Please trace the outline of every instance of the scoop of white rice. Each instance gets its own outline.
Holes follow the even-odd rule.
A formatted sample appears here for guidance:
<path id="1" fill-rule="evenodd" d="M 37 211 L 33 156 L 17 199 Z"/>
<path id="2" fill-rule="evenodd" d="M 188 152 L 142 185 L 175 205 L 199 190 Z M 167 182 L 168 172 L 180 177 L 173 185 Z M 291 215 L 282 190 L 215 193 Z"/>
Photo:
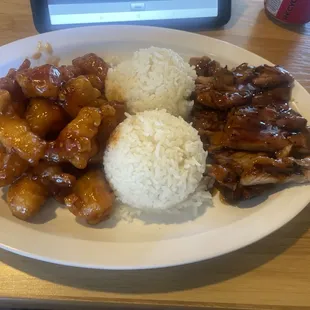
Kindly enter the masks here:
<path id="1" fill-rule="evenodd" d="M 205 170 L 207 153 L 203 150 L 203 145 L 197 131 L 180 117 L 174 117 L 162 109 L 161 111 L 147 111 L 129 117 L 116 128 L 110 139 L 104 155 L 104 168 L 107 179 L 121 202 L 136 208 L 145 209 L 167 209 L 184 201 L 190 194 L 194 193 L 202 178 Z"/>
<path id="2" fill-rule="evenodd" d="M 176 116 L 181 116 L 186 119 L 193 105 L 188 99 L 194 89 L 196 76 L 195 70 L 179 55 L 170 49 L 152 47 L 147 49 L 141 49 L 133 54 L 132 59 L 122 62 L 114 68 L 109 69 L 106 81 L 106 97 L 110 100 L 126 101 L 128 112 L 132 114 L 148 110 L 161 109 L 165 109 L 170 113 Z"/>

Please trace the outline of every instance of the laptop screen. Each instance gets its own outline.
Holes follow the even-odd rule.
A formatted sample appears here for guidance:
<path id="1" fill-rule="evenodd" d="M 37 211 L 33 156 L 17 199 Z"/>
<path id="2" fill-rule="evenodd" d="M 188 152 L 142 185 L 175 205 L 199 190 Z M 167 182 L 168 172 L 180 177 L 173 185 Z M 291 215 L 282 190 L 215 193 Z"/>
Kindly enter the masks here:
<path id="1" fill-rule="evenodd" d="M 109 0 L 105 1 L 88 0 L 73 0 L 69 1 L 57 0 L 48 0 L 48 9 L 50 17 L 51 25 L 89 24 L 96 23 L 126 22 L 139 21 L 171 20 L 197 18 L 214 17 L 218 16 L 218 0 L 156 0 L 134 1 L 128 1 L 124 0 L 118 1 Z"/>

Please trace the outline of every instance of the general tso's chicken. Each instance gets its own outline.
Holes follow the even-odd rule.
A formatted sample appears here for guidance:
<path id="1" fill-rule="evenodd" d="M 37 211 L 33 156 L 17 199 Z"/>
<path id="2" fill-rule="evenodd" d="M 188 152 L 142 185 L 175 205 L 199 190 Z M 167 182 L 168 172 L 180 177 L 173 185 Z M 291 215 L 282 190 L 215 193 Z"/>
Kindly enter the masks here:
<path id="1" fill-rule="evenodd" d="M 89 80 L 84 76 L 79 76 L 79 77 L 71 79 L 63 86 L 59 94 L 59 99 L 61 105 L 65 110 L 72 118 L 76 117 L 79 112 L 83 107 L 88 106 L 93 106 L 98 107 L 100 104 L 97 99 L 101 96 L 101 92 L 96 88 L 94 88 Z"/>
<path id="2" fill-rule="evenodd" d="M 69 210 L 76 216 L 82 218 L 86 220 L 88 224 L 93 225 L 97 224 L 102 221 L 108 218 L 112 210 L 113 203 L 115 198 L 113 193 L 107 182 L 105 181 L 104 174 L 99 170 L 91 170 L 79 179 L 77 180 L 76 184 L 73 189 L 73 193 L 65 198 L 65 203 Z"/>
<path id="3" fill-rule="evenodd" d="M 100 79 L 100 77 L 94 74 L 88 74 L 84 76 L 90 81 L 90 82 L 93 87 L 103 92 L 104 90 L 105 85 L 105 81 Z"/>
<path id="4" fill-rule="evenodd" d="M 120 123 L 125 119 L 125 104 L 115 101 L 111 102 L 106 101 L 101 107 L 102 117 L 102 121 L 99 127 L 98 133 L 96 141 L 98 142 L 98 151 L 95 155 L 90 158 L 89 163 L 92 164 L 98 165 L 98 164 L 102 165 L 103 157 L 105 148 L 108 141 L 111 135 L 114 130 L 118 125 Z"/>
<path id="5" fill-rule="evenodd" d="M 7 151 L 1 144 L 0 147 L 0 187 L 2 187 L 10 184 L 23 174 L 27 169 L 29 165 L 28 166 L 28 162 L 21 158 L 13 151 Z"/>
<path id="6" fill-rule="evenodd" d="M 31 66 L 31 62 L 27 57 L 22 63 L 18 69 L 17 68 L 17 72 L 20 72 L 30 68 Z"/>
<path id="7" fill-rule="evenodd" d="M 99 130 L 98 137 L 101 143 L 102 148 L 104 149 L 104 147 L 111 134 L 118 125 L 119 124 L 125 119 L 125 104 L 119 102 L 113 101 L 111 101 L 101 106 L 102 116 L 102 122 L 99 128 Z"/>
<path id="8" fill-rule="evenodd" d="M 31 176 L 25 175 L 12 184 L 9 188 L 7 195 L 7 199 L 9 207 L 13 215 L 18 218 L 22 220 L 28 220 L 37 214 L 40 210 L 42 206 L 48 198 L 48 191 L 45 186 L 38 180 L 34 180 Z"/>
<path id="9" fill-rule="evenodd" d="M 8 74 L 6 77 L 0 78 L 0 90 L 4 91 L 8 91 L 11 97 L 11 108 L 13 108 L 13 112 L 17 114 L 19 117 L 23 117 L 26 107 L 27 100 L 28 100 L 23 93 L 21 88 L 17 82 L 15 78 L 16 72 L 18 72 L 19 71 L 10 72 L 10 70 Z"/>
<path id="10" fill-rule="evenodd" d="M 47 99 L 41 98 L 32 98 L 29 104 L 26 112 L 25 117 L 30 127 L 32 132 L 43 138 L 49 133 L 59 132 L 66 126 L 67 122 L 67 118 L 65 113 L 63 109 L 59 106 L 53 103 Z"/>
<path id="11" fill-rule="evenodd" d="M 56 99 L 62 82 L 62 77 L 60 72 L 56 66 L 48 64 L 37 67 L 32 68 L 16 73 L 16 79 L 21 87 L 24 94 L 29 98 L 38 97 L 51 98 Z"/>
<path id="12" fill-rule="evenodd" d="M 50 161 L 57 162 L 69 162 L 77 168 L 83 169 L 87 166 L 88 160 L 94 155 L 94 148 L 98 149 L 98 147 L 93 139 L 98 132 L 98 129 L 101 123 L 102 115 L 101 109 L 92 107 L 83 107 L 80 111 L 76 118 L 69 123 L 61 132 L 56 140 L 50 143 L 46 152 L 45 158 Z"/>
<path id="13" fill-rule="evenodd" d="M 10 94 L 7 90 L 1 90 L 0 88 L 0 114 L 3 115 L 10 115 L 14 114 L 14 110 L 12 106 L 12 102 Z"/>
<path id="14" fill-rule="evenodd" d="M 78 58 L 77 58 L 72 61 L 72 64 L 80 69 L 84 75 L 94 75 L 98 77 L 99 77 L 102 82 L 102 86 L 104 86 L 104 84 L 109 67 L 109 65 L 101 58 L 95 54 L 94 53 L 90 53 Z"/>
<path id="15" fill-rule="evenodd" d="M 5 76 L 7 77 L 4 77 L 0 78 L 0 89 L 5 90 L 6 90 L 14 97 L 12 98 L 17 97 L 19 100 L 20 98 L 24 99 L 25 97 L 23 93 L 21 88 L 17 82 L 11 77 Z"/>
<path id="16" fill-rule="evenodd" d="M 5 148 L 9 151 L 15 151 L 20 157 L 28 162 L 33 165 L 37 164 L 40 159 L 44 157 L 46 146 L 46 142 L 32 132 L 31 131 L 28 123 L 24 120 L 17 117 L 13 118 L 6 116 L 0 115 L 0 141 Z"/>
<path id="17" fill-rule="evenodd" d="M 58 164 L 47 162 L 42 161 L 36 166 L 32 169 L 31 173 L 34 179 L 39 180 L 48 190 L 49 194 L 53 196 L 58 202 L 64 203 L 64 198 L 70 194 L 71 194 L 74 185 L 76 181 L 76 177 L 68 173 L 64 173 L 62 169 Z"/>
<path id="18" fill-rule="evenodd" d="M 25 110 L 26 108 L 26 101 L 22 101 L 18 102 L 19 101 L 13 101 L 11 94 L 6 90 L 4 90 L 0 89 L 0 114 L 2 115 L 6 115 L 12 117 L 16 117 L 14 116 L 20 117 L 24 117 Z"/>
<path id="19" fill-rule="evenodd" d="M 62 65 L 58 67 L 58 69 L 60 72 L 61 76 L 61 80 L 64 82 L 66 82 L 73 78 L 75 78 L 81 75 L 82 74 L 80 69 L 79 68 L 72 65 Z"/>

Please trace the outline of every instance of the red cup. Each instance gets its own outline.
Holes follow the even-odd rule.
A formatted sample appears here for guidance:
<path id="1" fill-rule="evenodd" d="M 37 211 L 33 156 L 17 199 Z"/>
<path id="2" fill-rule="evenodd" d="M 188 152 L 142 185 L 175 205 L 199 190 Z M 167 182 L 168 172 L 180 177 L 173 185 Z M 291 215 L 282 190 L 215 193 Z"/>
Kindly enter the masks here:
<path id="1" fill-rule="evenodd" d="M 310 0 L 265 0 L 265 8 L 268 15 L 283 23 L 288 24 L 300 24 L 298 25 L 304 24 L 310 22 Z"/>

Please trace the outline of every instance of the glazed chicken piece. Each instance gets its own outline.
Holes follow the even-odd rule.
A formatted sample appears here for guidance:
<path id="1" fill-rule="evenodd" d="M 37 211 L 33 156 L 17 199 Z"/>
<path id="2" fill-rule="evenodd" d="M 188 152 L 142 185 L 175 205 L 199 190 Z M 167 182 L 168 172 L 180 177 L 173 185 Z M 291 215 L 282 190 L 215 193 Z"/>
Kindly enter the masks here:
<path id="1" fill-rule="evenodd" d="M 228 129 L 227 133 L 223 133 L 221 137 L 220 136 L 221 141 L 217 142 L 217 136 L 212 136 L 210 144 L 214 144 L 215 149 L 227 148 L 231 148 L 237 150 L 241 150 L 261 152 L 276 152 L 281 150 L 288 146 L 293 144 L 296 149 L 309 150 L 309 144 L 308 137 L 302 133 L 292 133 L 282 130 L 277 127 L 267 126 L 258 131 L 257 128 L 251 128 L 252 122 L 249 125 L 248 130 L 245 126 L 238 128 L 232 128 Z"/>
<path id="2" fill-rule="evenodd" d="M 57 133 L 61 131 L 65 127 L 67 123 L 67 118 L 65 113 L 63 109 L 59 106 L 53 103 L 47 99 L 41 98 L 32 98 L 29 104 L 26 112 L 25 117 L 30 127 L 32 132 L 43 138 L 49 133 Z"/>
<path id="3" fill-rule="evenodd" d="M 196 102 L 211 109 L 226 110 L 230 109 L 234 107 L 243 105 L 250 104 L 253 96 L 252 92 L 247 90 L 243 91 L 220 92 L 211 88 L 210 90 L 202 90 L 196 94 Z"/>
<path id="4" fill-rule="evenodd" d="M 272 189 L 274 186 L 270 184 L 265 185 L 245 186 L 238 184 L 235 190 L 233 190 L 227 187 L 216 184 L 216 188 L 220 191 L 221 197 L 224 201 L 230 204 L 234 204 L 239 202 L 242 201 L 251 199 L 257 197 L 261 195 L 267 191 Z"/>
<path id="5" fill-rule="evenodd" d="M 292 183 L 305 183 L 310 181 L 310 158 L 306 158 L 298 160 L 291 157 L 279 159 L 270 158 L 266 153 L 256 153 L 225 151 L 214 155 L 214 159 L 215 163 L 209 171 L 209 175 L 216 179 L 215 187 L 220 191 L 222 196 L 227 202 L 232 203 L 242 200 L 250 199 L 261 194 L 265 191 L 272 188 L 275 184 Z"/>
<path id="6" fill-rule="evenodd" d="M 71 194 L 73 187 L 76 181 L 76 177 L 68 173 L 64 173 L 62 169 L 58 164 L 43 161 L 33 168 L 31 172 L 33 179 L 38 180 L 46 187 L 50 195 L 52 195 L 55 199 L 61 203 L 64 203 L 64 198 L 70 194 Z"/>
<path id="7" fill-rule="evenodd" d="M 287 175 L 283 172 L 280 172 L 276 175 L 264 171 L 258 170 L 253 169 L 252 171 L 244 174 L 240 179 L 240 184 L 244 186 L 249 186 L 261 184 L 275 184 L 298 183 L 300 184 L 304 183 L 308 183 L 310 180 L 310 170 L 303 169 L 299 172 L 294 173 Z"/>
<path id="8" fill-rule="evenodd" d="M 209 170 L 208 173 L 209 176 L 214 178 L 219 185 L 223 187 L 228 188 L 231 190 L 236 190 L 239 181 L 239 177 L 237 173 L 227 165 L 225 166 L 214 164 L 213 164 Z"/>
<path id="9" fill-rule="evenodd" d="M 102 221 L 108 218 L 112 210 L 112 208 L 115 198 L 113 193 L 111 189 L 105 179 L 103 173 L 99 170 L 91 170 L 79 179 L 77 180 L 76 184 L 73 189 L 73 193 L 65 198 L 65 203 L 71 213 L 80 218 L 84 218 L 88 224 L 93 225 L 97 224 Z"/>
<path id="10" fill-rule="evenodd" d="M 310 182 L 310 158 L 302 156 L 310 155 L 310 135 L 306 119 L 292 109 L 289 104 L 294 78 L 280 66 L 270 66 L 266 65 L 254 67 L 244 63 L 230 71 L 213 62 L 207 57 L 191 59 L 191 64 L 195 66 L 198 76 L 193 96 L 194 106 L 192 113 L 193 126 L 197 129 L 214 162 L 208 173 L 216 180 L 215 185 L 227 201 L 234 202 L 254 197 L 271 188 L 273 184 L 294 182 L 301 183 Z M 297 155 L 299 159 L 292 157 Z"/>
<path id="11" fill-rule="evenodd" d="M 288 104 L 269 105 L 262 108 L 255 106 L 246 106 L 238 108 L 233 111 L 231 116 L 228 120 L 230 126 L 236 127 L 240 124 L 247 123 L 257 127 L 261 127 L 263 129 L 264 125 L 272 125 L 290 131 L 298 132 L 303 130 L 307 124 L 307 120 L 298 113 L 291 109 Z"/>
<path id="12" fill-rule="evenodd" d="M 43 158 L 45 152 L 46 146 L 46 142 L 32 132 L 27 122 L 24 120 L 17 117 L 12 118 L 7 116 L 0 115 L 0 141 L 2 145 L 6 148 L 8 152 L 14 151 L 23 159 L 29 163 L 33 165 L 37 164 L 40 159 Z"/>
<path id="13" fill-rule="evenodd" d="M 246 84 L 252 82 L 252 81 L 255 76 L 255 67 L 253 66 L 249 66 L 248 63 L 242 63 L 242 64 L 238 66 L 232 70 L 234 76 L 235 76 L 237 85 L 238 84 Z"/>
<path id="14" fill-rule="evenodd" d="M 83 75 L 93 75 L 98 76 L 102 83 L 102 89 L 104 86 L 104 84 L 109 67 L 109 65 L 101 58 L 92 52 L 81 57 L 75 58 L 77 59 L 72 60 L 72 64 L 80 69 Z"/>
<path id="15" fill-rule="evenodd" d="M 223 152 L 214 155 L 215 165 L 227 170 L 236 177 L 234 179 L 235 184 L 239 181 L 242 186 L 250 186 L 268 184 L 289 183 L 293 182 L 298 183 L 310 182 L 310 158 L 305 158 L 300 160 L 290 157 L 274 159 L 268 156 L 268 154 L 262 153 L 234 152 L 229 151 L 227 152 Z M 227 180 L 227 177 L 223 178 L 223 174 L 219 170 L 213 168 L 212 175 L 222 185 L 227 183 L 229 188 L 234 189 Z"/>
<path id="16" fill-rule="evenodd" d="M 198 76 L 196 82 L 196 86 L 193 98 L 196 104 L 199 104 L 211 109 L 222 110 L 228 110 L 236 106 L 246 105 L 251 103 L 252 98 L 256 91 L 255 87 L 251 85 L 236 85 L 236 79 L 234 74 L 226 68 L 221 68 L 217 67 L 217 69 L 212 71 L 204 72 L 205 76 Z M 201 70 L 201 62 L 195 68 L 199 67 L 198 71 Z"/>
<path id="17" fill-rule="evenodd" d="M 306 120 L 296 112 L 289 109 L 280 109 L 270 106 L 260 109 L 249 106 L 235 109 L 230 112 L 228 116 L 226 125 L 222 133 L 211 137 L 210 142 L 216 150 L 225 147 L 238 150 L 270 152 L 276 152 L 281 150 L 289 145 L 293 145 L 295 149 L 300 149 L 309 150 L 309 133 L 305 132 L 306 126 Z"/>
<path id="18" fill-rule="evenodd" d="M 192 118 L 193 126 L 195 129 L 196 127 L 199 132 L 200 136 L 207 135 L 207 136 L 211 134 L 213 132 L 220 131 L 224 130 L 227 113 L 220 111 L 216 110 L 212 110 L 196 109 L 194 105 L 194 107 L 192 113 Z"/>
<path id="19" fill-rule="evenodd" d="M 21 71 L 16 73 L 16 79 L 26 97 L 31 98 L 36 97 L 40 97 L 56 99 L 62 82 L 61 74 L 57 67 L 49 64 Z"/>
<path id="20" fill-rule="evenodd" d="M 93 138 L 97 135 L 99 127 L 101 123 L 102 115 L 101 109 L 92 107 L 83 107 L 80 111 L 76 118 L 69 123 L 61 132 L 55 141 L 49 143 L 45 156 L 46 159 L 57 163 L 64 162 L 69 162 L 77 168 L 84 169 L 87 165 L 89 159 L 95 155 L 95 151 L 98 151 L 98 146 Z"/>
<path id="21" fill-rule="evenodd" d="M 212 76 L 219 70 L 221 69 L 219 62 L 212 60 L 207 56 L 202 56 L 204 57 L 192 57 L 189 62 L 190 65 L 195 67 L 195 69 L 197 76 L 203 76 L 207 77 Z"/>
<path id="22" fill-rule="evenodd" d="M 262 88 L 274 88 L 283 85 L 291 86 L 293 84 L 294 80 L 290 73 L 283 68 L 279 66 L 275 66 L 263 65 L 256 68 L 255 71 L 256 76 L 253 80 L 253 84 Z"/>
<path id="23" fill-rule="evenodd" d="M 25 221 L 30 219 L 38 213 L 48 197 L 48 191 L 45 186 L 38 180 L 34 180 L 30 175 L 25 175 L 19 179 L 10 186 L 8 190 L 7 197 L 8 204 L 11 211 L 14 216 L 20 219 Z"/>
<path id="24" fill-rule="evenodd" d="M 278 105 L 282 105 L 286 104 L 287 105 L 290 100 L 291 96 L 291 87 L 278 87 L 280 88 L 275 88 L 262 93 L 255 94 L 250 105 L 263 108 L 264 107 L 271 105 L 271 106 Z"/>
<path id="25" fill-rule="evenodd" d="M 29 165 L 28 166 L 28 162 L 21 158 L 13 151 L 9 151 L 9 153 L 1 144 L 0 146 L 0 187 L 2 187 L 10 184 L 23 174 L 27 169 Z"/>
<path id="26" fill-rule="evenodd" d="M 96 88 L 94 88 L 89 80 L 84 76 L 79 76 L 79 77 L 71 79 L 64 85 L 59 94 L 59 99 L 61 105 L 64 109 L 72 118 L 76 117 L 79 112 L 83 107 L 88 106 L 100 106 L 100 100 L 96 100 L 101 96 L 101 92 Z"/>
<path id="27" fill-rule="evenodd" d="M 212 76 L 204 77 L 206 76 L 198 76 L 196 80 L 196 90 L 199 90 L 199 87 L 204 86 L 205 90 L 210 89 L 214 89 L 220 91 L 226 91 L 230 92 L 232 91 L 236 91 L 235 85 L 235 78 L 232 72 L 230 71 L 226 68 L 221 68 Z"/>

